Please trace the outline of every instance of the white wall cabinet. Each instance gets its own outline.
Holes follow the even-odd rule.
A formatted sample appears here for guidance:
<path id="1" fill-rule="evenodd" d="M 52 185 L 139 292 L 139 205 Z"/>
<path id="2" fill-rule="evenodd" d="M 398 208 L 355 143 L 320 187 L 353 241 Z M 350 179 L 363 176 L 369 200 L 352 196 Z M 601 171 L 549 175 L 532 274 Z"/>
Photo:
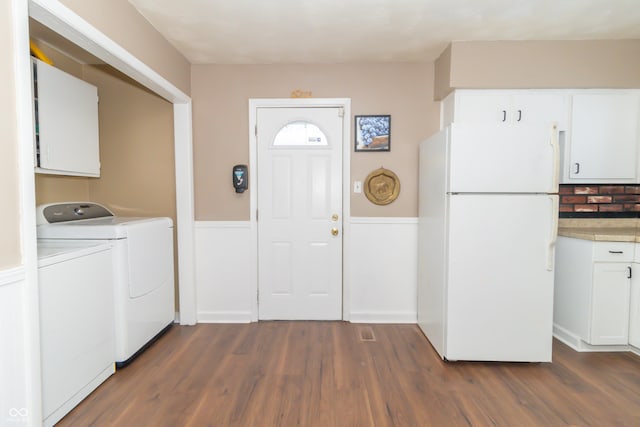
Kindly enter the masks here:
<path id="1" fill-rule="evenodd" d="M 565 165 L 564 181 L 568 183 L 637 183 L 638 152 L 640 113 L 640 94 L 632 91 L 598 91 L 594 92 L 573 94 L 571 102 L 571 129 L 568 150 L 568 161 Z"/>
<path id="2" fill-rule="evenodd" d="M 554 332 L 566 339 L 573 339 L 576 347 L 580 347 L 580 341 L 590 345 L 627 345 L 629 341 L 629 316 L 631 280 L 633 272 L 632 265 L 635 243 L 625 242 L 599 242 L 570 238 L 560 236 L 557 241 L 554 306 Z"/>
<path id="3" fill-rule="evenodd" d="M 457 90 L 443 100 L 442 108 L 443 128 L 453 122 L 460 123 L 491 123 L 502 124 L 557 123 L 560 130 L 565 130 L 568 122 L 568 94 L 560 91 L 528 90 Z"/>
<path id="4" fill-rule="evenodd" d="M 98 120 L 98 96 L 96 87 L 43 62 L 34 58 L 32 62 L 33 66 L 35 135 L 35 172 L 40 173 L 96 177 L 100 175 Z"/>

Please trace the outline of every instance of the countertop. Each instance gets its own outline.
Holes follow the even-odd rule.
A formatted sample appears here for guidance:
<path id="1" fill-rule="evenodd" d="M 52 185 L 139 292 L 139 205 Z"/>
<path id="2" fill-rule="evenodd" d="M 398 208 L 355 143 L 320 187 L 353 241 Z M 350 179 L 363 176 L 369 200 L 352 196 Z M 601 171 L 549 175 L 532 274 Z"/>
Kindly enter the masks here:
<path id="1" fill-rule="evenodd" d="M 640 242 L 640 220 L 635 218 L 631 219 L 567 219 L 563 218 L 559 220 L 558 235 L 568 237 L 597 241 L 632 242 Z"/>

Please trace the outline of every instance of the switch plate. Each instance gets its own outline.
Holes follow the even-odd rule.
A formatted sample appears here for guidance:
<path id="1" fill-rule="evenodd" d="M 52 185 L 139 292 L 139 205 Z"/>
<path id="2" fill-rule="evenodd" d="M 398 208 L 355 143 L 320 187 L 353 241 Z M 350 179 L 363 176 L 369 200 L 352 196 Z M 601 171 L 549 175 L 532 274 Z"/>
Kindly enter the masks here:
<path id="1" fill-rule="evenodd" d="M 356 193 L 361 193 L 362 191 L 362 185 L 361 181 L 354 181 L 354 185 L 353 192 Z"/>

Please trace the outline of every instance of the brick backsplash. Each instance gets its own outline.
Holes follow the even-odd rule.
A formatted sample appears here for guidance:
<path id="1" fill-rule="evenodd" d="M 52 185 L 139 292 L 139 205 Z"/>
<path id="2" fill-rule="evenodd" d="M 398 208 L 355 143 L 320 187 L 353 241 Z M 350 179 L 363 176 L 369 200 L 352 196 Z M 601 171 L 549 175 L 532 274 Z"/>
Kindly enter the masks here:
<path id="1" fill-rule="evenodd" d="M 589 216 L 611 216 L 617 213 L 621 215 L 627 216 L 634 213 L 640 213 L 640 185 L 636 184 L 630 185 L 580 185 L 566 184 L 560 186 L 559 190 L 560 198 L 560 216 L 575 216 L 583 214 L 592 214 Z"/>

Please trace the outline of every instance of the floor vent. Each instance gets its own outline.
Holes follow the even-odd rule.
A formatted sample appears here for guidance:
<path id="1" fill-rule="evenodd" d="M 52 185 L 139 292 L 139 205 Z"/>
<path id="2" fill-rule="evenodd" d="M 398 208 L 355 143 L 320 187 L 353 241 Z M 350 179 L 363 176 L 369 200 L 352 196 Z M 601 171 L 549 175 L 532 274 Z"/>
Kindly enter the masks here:
<path id="1" fill-rule="evenodd" d="M 360 340 L 363 341 L 376 341 L 376 340 L 375 336 L 371 327 L 365 327 L 360 329 Z"/>

